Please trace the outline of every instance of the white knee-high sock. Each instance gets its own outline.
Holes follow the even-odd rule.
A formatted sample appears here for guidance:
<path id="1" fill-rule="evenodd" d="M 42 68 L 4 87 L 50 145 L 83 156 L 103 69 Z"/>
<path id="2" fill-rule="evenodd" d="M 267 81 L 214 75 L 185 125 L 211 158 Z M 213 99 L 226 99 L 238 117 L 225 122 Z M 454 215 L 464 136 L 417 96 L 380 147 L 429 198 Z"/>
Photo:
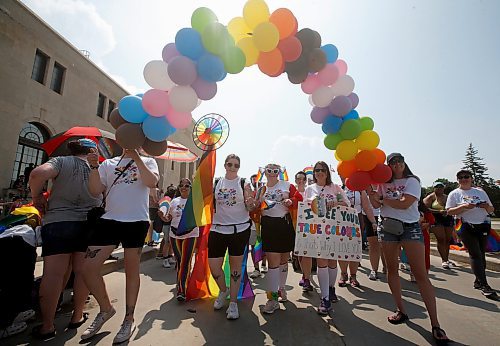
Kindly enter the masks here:
<path id="1" fill-rule="evenodd" d="M 276 268 L 269 268 L 268 272 L 266 275 L 267 279 L 268 289 L 271 292 L 278 292 L 280 281 L 280 268 L 278 267 Z"/>
<path id="2" fill-rule="evenodd" d="M 328 267 L 329 275 L 329 286 L 334 287 L 335 287 L 336 280 L 338 271 L 337 267 L 334 268 Z"/>
<path id="3" fill-rule="evenodd" d="M 321 294 L 321 298 L 324 299 L 328 299 L 329 297 L 329 271 L 328 267 L 318 267 L 317 270 L 317 274 L 320 287 Z"/>
<path id="4" fill-rule="evenodd" d="M 284 264 L 281 264 L 280 267 L 280 283 L 279 288 L 285 288 L 287 278 L 288 270 L 288 263 Z"/>

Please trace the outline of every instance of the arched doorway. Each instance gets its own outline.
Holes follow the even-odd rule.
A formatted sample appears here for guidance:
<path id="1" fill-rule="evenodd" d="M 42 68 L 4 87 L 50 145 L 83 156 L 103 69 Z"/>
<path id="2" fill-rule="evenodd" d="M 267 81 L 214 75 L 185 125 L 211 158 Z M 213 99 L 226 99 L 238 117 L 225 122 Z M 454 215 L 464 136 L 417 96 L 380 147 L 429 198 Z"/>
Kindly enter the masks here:
<path id="1" fill-rule="evenodd" d="M 36 123 L 27 123 L 20 132 L 12 176 L 11 181 L 11 188 L 19 176 L 23 175 L 26 168 L 31 163 L 33 163 L 35 167 L 39 165 L 47 160 L 47 155 L 41 147 L 42 144 L 50 137 L 47 130 L 40 124 Z"/>

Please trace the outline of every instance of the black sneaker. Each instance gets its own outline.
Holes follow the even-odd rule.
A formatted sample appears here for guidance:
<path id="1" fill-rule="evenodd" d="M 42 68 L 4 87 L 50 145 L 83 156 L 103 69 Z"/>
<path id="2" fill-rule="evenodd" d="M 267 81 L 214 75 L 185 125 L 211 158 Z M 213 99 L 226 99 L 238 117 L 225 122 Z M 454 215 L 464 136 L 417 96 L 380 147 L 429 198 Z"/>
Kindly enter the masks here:
<path id="1" fill-rule="evenodd" d="M 482 285 L 481 284 L 478 280 L 475 280 L 473 286 L 474 289 L 481 289 Z"/>
<path id="2" fill-rule="evenodd" d="M 487 296 L 492 295 L 496 293 L 497 292 L 488 285 L 486 284 L 479 289 L 481 290 L 483 295 Z"/>

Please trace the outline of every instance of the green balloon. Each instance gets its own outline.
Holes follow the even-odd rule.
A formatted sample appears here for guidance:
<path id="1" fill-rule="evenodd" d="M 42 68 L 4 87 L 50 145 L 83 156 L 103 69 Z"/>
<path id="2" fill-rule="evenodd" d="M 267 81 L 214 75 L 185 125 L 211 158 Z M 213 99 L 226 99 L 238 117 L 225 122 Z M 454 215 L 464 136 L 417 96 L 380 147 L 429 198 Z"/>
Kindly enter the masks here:
<path id="1" fill-rule="evenodd" d="M 324 143 L 325 147 L 331 150 L 336 150 L 336 148 L 339 143 L 344 140 L 340 134 L 338 133 L 334 133 L 336 134 L 328 134 L 324 139 Z"/>
<path id="2" fill-rule="evenodd" d="M 246 62 L 246 57 L 242 50 L 238 47 L 232 47 L 227 49 L 225 53 L 221 57 L 224 64 L 224 67 L 227 72 L 232 74 L 236 74 L 240 72 L 244 69 Z"/>
<path id="3" fill-rule="evenodd" d="M 339 132 L 341 136 L 345 139 L 350 139 L 350 140 L 354 139 L 358 137 L 362 130 L 361 125 L 358 119 L 351 119 L 349 120 L 348 120 L 343 123 Z"/>
<path id="4" fill-rule="evenodd" d="M 207 51 L 220 57 L 231 47 L 234 46 L 234 41 L 229 34 L 226 27 L 220 23 L 211 23 L 206 26 L 201 36 L 203 45 Z"/>
<path id="5" fill-rule="evenodd" d="M 373 130 L 374 126 L 374 121 L 369 117 L 362 117 L 359 119 L 359 123 L 360 121 L 362 131 L 369 130 Z"/>
<path id="6" fill-rule="evenodd" d="M 205 7 L 200 7 L 193 12 L 191 19 L 191 24 L 192 28 L 199 32 L 201 34 L 205 28 L 208 24 L 218 22 L 218 19 L 214 12 L 210 9 Z"/>

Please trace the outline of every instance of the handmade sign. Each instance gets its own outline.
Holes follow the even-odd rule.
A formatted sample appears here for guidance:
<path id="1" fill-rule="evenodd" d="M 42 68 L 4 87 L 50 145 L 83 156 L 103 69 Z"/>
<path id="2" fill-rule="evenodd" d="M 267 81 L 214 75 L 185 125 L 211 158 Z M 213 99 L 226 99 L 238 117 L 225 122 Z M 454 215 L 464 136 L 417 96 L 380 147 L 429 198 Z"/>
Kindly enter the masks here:
<path id="1" fill-rule="evenodd" d="M 350 261 L 361 261 L 362 242 L 360 223 L 358 215 L 354 208 L 340 206 L 327 211 L 321 216 L 318 215 L 318 208 L 314 208 L 314 203 L 299 202 L 298 210 L 294 254 L 299 256 Z"/>

